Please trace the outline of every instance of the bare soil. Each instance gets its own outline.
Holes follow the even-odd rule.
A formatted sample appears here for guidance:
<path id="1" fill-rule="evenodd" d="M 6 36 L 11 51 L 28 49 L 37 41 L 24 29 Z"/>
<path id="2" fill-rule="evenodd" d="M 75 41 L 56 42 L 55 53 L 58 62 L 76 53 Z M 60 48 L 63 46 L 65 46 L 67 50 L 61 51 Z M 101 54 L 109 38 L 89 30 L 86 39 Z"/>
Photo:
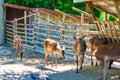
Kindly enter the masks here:
<path id="1" fill-rule="evenodd" d="M 102 75 L 101 74 L 101 68 L 98 66 L 91 66 L 90 63 L 84 63 L 83 71 L 82 69 L 78 74 L 74 73 L 76 72 L 76 67 L 75 60 L 67 59 L 64 60 L 58 59 L 58 64 L 57 68 L 55 67 L 52 68 L 51 65 L 50 61 L 51 59 L 49 55 L 49 59 L 48 66 L 44 66 L 44 54 L 42 54 L 32 51 L 26 49 L 25 52 L 23 60 L 21 61 L 19 57 L 16 57 L 16 52 L 14 52 L 14 54 L 11 59 L 10 56 L 10 55 L 12 48 L 13 47 L 7 46 L 0 46 L 0 80 L 101 80 Z M 108 71 L 107 76 L 108 80 L 120 80 L 120 69 L 112 67 L 113 68 Z M 114 65 L 116 66 L 115 63 Z"/>

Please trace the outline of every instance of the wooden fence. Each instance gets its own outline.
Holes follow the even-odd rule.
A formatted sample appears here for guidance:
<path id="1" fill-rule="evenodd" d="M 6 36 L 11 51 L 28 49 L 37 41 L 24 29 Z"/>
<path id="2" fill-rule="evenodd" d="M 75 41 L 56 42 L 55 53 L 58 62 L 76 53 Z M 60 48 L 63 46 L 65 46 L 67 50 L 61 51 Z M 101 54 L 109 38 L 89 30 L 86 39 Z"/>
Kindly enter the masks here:
<path id="1" fill-rule="evenodd" d="M 21 36 L 22 40 L 22 46 L 25 48 L 42 53 L 44 53 L 43 43 L 44 39 L 49 38 L 53 39 L 59 42 L 60 42 L 61 45 L 66 47 L 66 55 L 67 53 L 68 57 L 71 57 L 72 59 L 73 55 L 72 48 L 73 40 L 73 36 L 79 36 L 88 35 L 86 36 L 93 34 L 99 34 L 103 36 L 105 35 L 109 37 L 109 36 L 107 35 L 113 36 L 117 36 L 116 38 L 118 38 L 118 33 L 116 30 L 118 30 L 117 28 L 119 27 L 115 26 L 117 27 L 113 27 L 114 25 L 114 23 L 112 23 L 112 28 L 108 27 L 100 27 L 106 24 L 105 23 L 101 24 L 97 22 L 100 31 L 97 31 L 97 29 L 96 24 L 80 24 L 72 23 L 71 21 L 67 20 L 67 22 L 62 22 L 52 21 L 57 17 L 56 16 L 51 17 L 49 14 L 47 17 L 43 16 L 38 13 L 32 13 L 29 15 L 25 15 L 24 17 L 17 19 L 15 19 L 11 21 L 6 20 L 6 43 L 13 44 L 13 36 L 17 34 Z M 21 20 L 25 21 L 22 23 L 18 22 Z M 114 34 L 112 34 L 111 29 L 114 30 Z M 29 25 L 27 22 L 28 18 L 29 20 Z M 107 34 L 108 28 L 109 30 L 108 35 Z M 65 21 L 63 20 L 62 20 L 60 21 Z M 52 17 L 56 17 L 54 18 Z M 32 17 L 32 21 L 31 19 Z M 107 23 L 109 23 L 108 21 Z"/>

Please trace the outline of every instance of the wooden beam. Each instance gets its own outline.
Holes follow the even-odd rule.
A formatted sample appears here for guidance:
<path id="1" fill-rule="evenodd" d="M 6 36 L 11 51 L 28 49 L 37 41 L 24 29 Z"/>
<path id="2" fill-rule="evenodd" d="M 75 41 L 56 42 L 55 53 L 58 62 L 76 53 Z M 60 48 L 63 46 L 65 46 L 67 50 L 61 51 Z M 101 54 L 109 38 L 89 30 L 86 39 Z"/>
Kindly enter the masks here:
<path id="1" fill-rule="evenodd" d="M 93 20 L 97 21 L 101 21 L 97 19 L 92 8 L 91 3 L 92 2 L 86 2 L 86 4 L 91 14 L 92 14 Z M 96 28 L 97 26 L 98 31 L 101 31 L 99 23 L 96 23 Z M 103 32 L 101 35 L 100 33 L 100 37 L 103 39 L 103 35 L 104 37 Z"/>
<path id="2" fill-rule="evenodd" d="M 101 5 L 102 8 L 114 8 L 115 6 L 111 4 L 112 5 Z"/>
<path id="3" fill-rule="evenodd" d="M 76 18 L 65 13 L 57 9 L 54 10 L 62 14 L 63 15 L 67 16 L 73 19 L 80 21 L 80 20 Z"/>
<path id="4" fill-rule="evenodd" d="M 90 2 L 86 2 L 86 4 L 90 12 L 91 13 L 94 20 L 98 20 L 96 18 L 93 10 Z"/>
<path id="5" fill-rule="evenodd" d="M 118 16 L 114 13 L 110 13 L 112 12 L 107 11 L 101 7 L 99 6 L 93 5 L 95 4 L 89 4 L 96 8 L 105 12 L 116 18 L 118 18 Z"/>
<path id="6" fill-rule="evenodd" d="M 104 11 L 105 18 L 104 16 L 104 21 L 107 21 L 108 19 L 107 13 L 105 12 Z"/>
<path id="7" fill-rule="evenodd" d="M 118 1 L 116 0 L 114 0 L 114 3 L 116 11 L 119 21 L 120 21 L 120 9 L 118 5 Z"/>
<path id="8" fill-rule="evenodd" d="M 72 2 L 76 3 L 74 2 L 84 2 L 88 1 L 95 2 L 102 2 L 113 1 L 111 0 L 75 0 Z"/>
<path id="9" fill-rule="evenodd" d="M 111 1 L 113 0 L 90 0 L 93 2 L 106 2 Z"/>
<path id="10" fill-rule="evenodd" d="M 92 15 L 84 11 L 78 9 L 74 7 L 72 7 L 72 9 L 80 13 L 82 13 L 89 17 L 92 17 Z"/>

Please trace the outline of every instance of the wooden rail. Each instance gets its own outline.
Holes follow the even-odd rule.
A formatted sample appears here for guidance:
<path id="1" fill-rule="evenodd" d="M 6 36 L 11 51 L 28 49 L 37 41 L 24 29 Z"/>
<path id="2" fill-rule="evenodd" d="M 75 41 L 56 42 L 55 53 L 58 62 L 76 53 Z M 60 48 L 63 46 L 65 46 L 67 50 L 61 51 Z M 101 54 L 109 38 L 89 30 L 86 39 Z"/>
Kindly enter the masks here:
<path id="1" fill-rule="evenodd" d="M 85 24 L 68 23 L 64 22 L 65 21 L 64 19 L 62 20 L 63 22 L 53 22 L 52 24 L 50 19 L 51 19 L 49 14 L 46 15 L 48 15 L 47 18 L 40 15 L 39 16 L 37 12 L 36 14 L 31 13 L 30 15 L 27 15 L 24 17 L 10 21 L 6 20 L 6 37 L 7 43 L 12 44 L 14 35 L 17 34 L 21 36 L 23 43 L 22 41 L 22 45 L 26 48 L 36 51 L 40 51 L 36 49 L 39 47 L 41 49 L 43 49 L 43 44 L 44 39 L 49 38 L 47 37 L 57 40 L 59 42 L 60 42 L 61 45 L 66 47 L 66 51 L 67 55 L 69 55 L 73 56 L 72 48 L 73 40 L 73 35 L 82 36 L 82 34 L 91 35 L 102 35 L 103 37 L 106 36 L 109 41 L 111 37 L 112 38 L 112 42 L 116 43 L 114 41 L 115 38 L 117 40 L 117 44 L 119 41 L 120 31 L 118 23 L 110 22 L 109 21 L 105 22 L 97 22 L 98 26 L 100 29 L 100 31 L 97 31 L 96 26 L 95 24 L 89 24 L 83 23 Z M 31 16 L 35 16 L 36 19 L 31 22 L 30 24 L 26 22 L 26 19 L 24 18 L 31 18 Z M 25 19 L 24 22 L 25 23 L 18 23 L 19 20 Z M 65 13 L 65 16 L 69 16 L 67 15 Z M 87 14 L 87 15 L 91 16 L 88 14 Z M 41 51 L 45 52 L 43 50 Z M 62 13 L 63 14 L 64 16 L 64 13 Z M 55 18 L 57 17 L 56 15 Z"/>

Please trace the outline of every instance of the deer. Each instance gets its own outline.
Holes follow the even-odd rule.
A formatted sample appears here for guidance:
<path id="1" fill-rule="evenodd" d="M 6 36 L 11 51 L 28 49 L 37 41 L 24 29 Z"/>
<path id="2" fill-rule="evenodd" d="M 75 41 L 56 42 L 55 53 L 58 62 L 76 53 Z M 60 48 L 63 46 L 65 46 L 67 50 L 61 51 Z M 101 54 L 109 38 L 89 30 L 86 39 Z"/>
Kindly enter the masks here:
<path id="1" fill-rule="evenodd" d="M 52 58 L 51 59 L 52 63 L 52 67 L 53 67 L 54 59 L 54 55 L 56 55 L 56 60 L 55 58 L 56 66 L 57 68 L 57 55 L 59 55 L 63 58 L 61 59 L 65 59 L 65 47 L 61 47 L 59 43 L 59 42 L 56 41 L 52 39 L 45 39 L 43 43 L 45 52 L 45 67 L 47 64 L 47 60 L 48 62 L 47 58 L 49 54 L 52 54 Z"/>
<path id="2" fill-rule="evenodd" d="M 16 50 L 17 51 L 17 55 L 19 55 L 21 60 L 22 60 L 24 52 L 24 50 L 22 48 L 21 44 L 22 40 L 20 36 L 19 35 L 15 35 L 14 37 L 13 44 L 13 49 L 12 49 L 10 57 L 12 57 L 13 51 Z"/>
<path id="3" fill-rule="evenodd" d="M 109 41 L 108 43 L 107 38 L 104 37 L 104 40 L 98 37 L 100 36 L 96 35 L 94 36 L 89 39 L 90 49 L 90 55 L 91 65 L 93 65 L 93 57 L 92 59 L 93 55 L 93 52 L 95 52 L 97 48 L 101 45 L 105 45 L 109 44 Z M 111 63 L 112 65 L 113 61 L 111 61 L 109 66 L 109 70 L 111 67 Z M 111 38 L 110 40 L 111 42 L 110 43 L 112 43 Z M 95 65 L 97 66 L 97 61 Z"/>
<path id="4" fill-rule="evenodd" d="M 97 49 L 95 53 L 95 55 L 96 59 L 100 62 L 101 66 L 101 68 L 103 69 L 103 73 L 102 71 L 103 74 L 103 78 L 102 76 L 103 80 L 106 80 L 106 75 L 111 61 L 116 61 L 114 60 L 120 59 L 120 44 L 115 43 L 111 43 L 111 44 L 104 45 L 100 45 Z"/>
<path id="5" fill-rule="evenodd" d="M 79 73 L 78 67 L 79 63 L 79 58 L 80 60 L 80 65 L 79 69 L 82 70 L 82 65 L 84 61 L 84 57 L 86 50 L 87 46 L 85 41 L 84 38 L 86 35 L 84 35 L 84 36 L 80 38 L 75 36 L 73 36 L 74 41 L 73 44 L 73 52 L 76 58 L 76 65 L 77 63 L 76 69 L 76 73 Z"/>

